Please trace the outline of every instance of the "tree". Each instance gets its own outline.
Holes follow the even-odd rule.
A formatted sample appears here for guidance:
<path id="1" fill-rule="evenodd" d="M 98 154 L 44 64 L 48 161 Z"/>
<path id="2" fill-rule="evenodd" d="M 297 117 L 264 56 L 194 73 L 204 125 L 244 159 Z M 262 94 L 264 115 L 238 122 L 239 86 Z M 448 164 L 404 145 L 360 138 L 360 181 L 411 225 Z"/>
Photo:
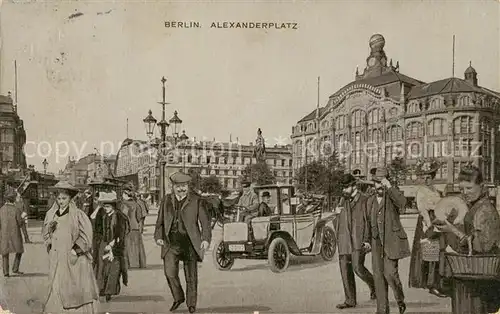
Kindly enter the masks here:
<path id="1" fill-rule="evenodd" d="M 243 179 L 248 181 L 257 183 L 259 185 L 273 184 L 277 181 L 274 175 L 271 171 L 268 166 L 265 162 L 259 162 L 261 163 L 249 164 L 243 171 Z"/>
<path id="2" fill-rule="evenodd" d="M 213 193 L 217 194 L 221 193 L 223 189 L 222 185 L 220 181 L 215 175 L 211 175 L 211 176 L 203 178 L 202 178 L 200 186 L 200 188 L 203 192 L 208 193 Z"/>
<path id="3" fill-rule="evenodd" d="M 396 156 L 387 166 L 388 172 L 391 179 L 396 185 L 400 185 L 403 184 L 410 170 L 408 166 L 406 164 L 405 159 L 401 156 Z"/>
<path id="4" fill-rule="evenodd" d="M 301 190 L 317 194 L 324 194 L 330 196 L 339 195 L 341 191 L 339 181 L 344 171 L 343 163 L 338 159 L 338 154 L 335 152 L 325 159 L 313 161 L 301 167 L 296 174 L 295 179 L 298 184 L 298 188 Z"/>
<path id="5" fill-rule="evenodd" d="M 201 185 L 202 181 L 201 172 L 199 168 L 190 168 L 188 171 L 188 175 L 192 176 L 191 177 L 190 188 L 196 191 L 202 190 L 201 189 Z"/>

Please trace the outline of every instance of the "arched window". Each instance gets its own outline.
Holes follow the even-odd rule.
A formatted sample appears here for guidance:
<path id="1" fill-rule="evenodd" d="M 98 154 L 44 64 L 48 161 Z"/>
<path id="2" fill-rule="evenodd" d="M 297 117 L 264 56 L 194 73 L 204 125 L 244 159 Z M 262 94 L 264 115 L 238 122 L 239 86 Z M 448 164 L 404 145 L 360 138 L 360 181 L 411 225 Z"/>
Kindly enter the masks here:
<path id="1" fill-rule="evenodd" d="M 346 128 L 346 116 L 344 115 L 339 115 L 335 120 L 335 127 L 337 130 L 341 130 L 345 128 Z"/>
<path id="2" fill-rule="evenodd" d="M 356 164 L 360 164 L 361 163 L 363 147 L 362 146 L 362 139 L 361 132 L 355 132 L 353 135 L 353 149 L 354 151 L 352 157 L 352 162 Z"/>
<path id="3" fill-rule="evenodd" d="M 469 134 L 473 132 L 473 117 L 469 116 L 460 116 L 454 120 L 454 133 L 457 134 Z"/>
<path id="4" fill-rule="evenodd" d="M 371 129 L 373 130 L 369 130 L 368 135 L 368 140 L 369 142 L 378 143 L 382 141 L 382 138 L 381 133 L 379 129 Z"/>
<path id="5" fill-rule="evenodd" d="M 413 102 L 409 104 L 407 109 L 407 113 L 416 113 L 420 112 L 420 106 L 418 102 Z"/>
<path id="6" fill-rule="evenodd" d="M 440 98 L 434 98 L 433 100 L 432 98 L 429 108 L 429 110 L 434 110 L 441 109 L 442 107 L 442 99 Z"/>
<path id="7" fill-rule="evenodd" d="M 415 122 L 410 122 L 407 126 L 406 133 L 406 137 L 409 139 L 413 139 L 423 137 L 423 132 L 422 123 L 414 121 Z"/>
<path id="8" fill-rule="evenodd" d="M 398 125 L 393 125 L 387 128 L 387 141 L 398 141 L 402 139 L 402 128 Z"/>
<path id="9" fill-rule="evenodd" d="M 398 109 L 395 107 L 394 107 L 390 109 L 389 114 L 392 118 L 393 117 L 397 116 L 398 112 Z"/>
<path id="10" fill-rule="evenodd" d="M 461 106 L 467 106 L 471 105 L 471 100 L 469 96 L 463 96 L 458 99 L 458 105 Z"/>
<path id="11" fill-rule="evenodd" d="M 447 121 L 444 119 L 438 118 L 436 118 L 431 120 L 428 124 L 428 135 L 431 136 L 438 136 L 447 135 L 448 129 Z"/>
<path id="12" fill-rule="evenodd" d="M 330 124 L 328 120 L 324 120 L 326 121 L 323 121 L 321 125 L 322 129 L 326 129 L 329 128 Z"/>
<path id="13" fill-rule="evenodd" d="M 365 114 L 363 111 L 359 110 L 355 110 L 352 114 L 352 120 L 351 120 L 353 128 L 354 127 L 359 127 L 364 125 L 365 123 Z"/>
<path id="14" fill-rule="evenodd" d="M 302 155 L 303 148 L 303 144 L 302 141 L 299 140 L 295 142 L 295 152 L 296 156 L 301 157 Z"/>
<path id="15" fill-rule="evenodd" d="M 375 108 L 368 113 L 368 124 L 370 125 L 375 124 L 381 122 L 382 118 L 382 110 L 378 108 Z"/>

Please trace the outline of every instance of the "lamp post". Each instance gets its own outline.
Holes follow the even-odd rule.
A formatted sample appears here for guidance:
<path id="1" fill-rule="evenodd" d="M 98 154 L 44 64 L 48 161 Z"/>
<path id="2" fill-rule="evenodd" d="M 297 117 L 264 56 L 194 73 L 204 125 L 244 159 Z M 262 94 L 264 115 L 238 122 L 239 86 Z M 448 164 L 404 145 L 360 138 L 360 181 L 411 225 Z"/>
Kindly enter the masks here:
<path id="1" fill-rule="evenodd" d="M 162 102 L 159 103 L 162 105 L 162 119 L 158 124 L 161 130 L 161 141 L 158 152 L 159 153 L 158 157 L 160 165 L 160 202 L 165 195 L 165 168 L 166 162 L 163 152 L 165 148 L 166 144 L 166 131 L 169 125 L 169 124 L 165 119 L 165 111 L 166 101 L 165 102 L 166 91 L 165 86 L 166 80 L 163 76 L 161 80 L 162 84 Z"/>
<path id="2" fill-rule="evenodd" d="M 182 170 L 184 174 L 185 172 L 185 157 L 186 147 L 187 143 L 185 142 L 190 138 L 186 135 L 185 130 L 183 130 L 183 132 L 181 136 L 180 137 L 181 142 L 183 145 L 183 151 L 182 162 L 183 160 L 182 166 Z"/>

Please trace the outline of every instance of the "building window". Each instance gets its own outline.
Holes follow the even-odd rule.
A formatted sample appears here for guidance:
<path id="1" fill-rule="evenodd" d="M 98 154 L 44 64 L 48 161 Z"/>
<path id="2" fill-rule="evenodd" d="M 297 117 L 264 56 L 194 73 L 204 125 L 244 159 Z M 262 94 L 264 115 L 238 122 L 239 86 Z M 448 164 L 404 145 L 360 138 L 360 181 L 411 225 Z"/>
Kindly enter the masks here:
<path id="1" fill-rule="evenodd" d="M 437 110 L 442 108 L 442 99 L 440 98 L 433 98 L 431 102 L 429 108 L 429 110 Z"/>
<path id="2" fill-rule="evenodd" d="M 448 127 L 447 123 L 445 119 L 437 118 L 432 120 L 428 123 L 428 135 L 431 136 L 438 136 L 447 135 Z"/>
<path id="3" fill-rule="evenodd" d="M 353 134 L 353 139 L 354 139 L 353 143 L 353 147 L 352 162 L 355 164 L 360 164 L 363 156 L 362 141 L 361 132 L 357 132 Z"/>
<path id="4" fill-rule="evenodd" d="M 458 139 L 460 140 L 455 140 L 454 147 L 454 156 L 459 157 L 467 157 L 471 156 L 472 150 L 476 148 L 472 146 L 472 139 Z"/>
<path id="5" fill-rule="evenodd" d="M 408 105 L 407 113 L 411 114 L 412 113 L 416 113 L 420 112 L 420 104 L 416 102 L 413 102 Z"/>
<path id="6" fill-rule="evenodd" d="M 346 128 L 346 117 L 345 115 L 341 115 L 336 118 L 336 129 L 339 130 Z"/>
<path id="7" fill-rule="evenodd" d="M 473 117 L 469 116 L 463 116 L 456 118 L 454 121 L 454 133 L 457 134 L 469 134 L 473 132 Z"/>
<path id="8" fill-rule="evenodd" d="M 461 106 L 467 106 L 471 105 L 471 100 L 469 96 L 463 96 L 458 99 L 458 105 Z"/>
<path id="9" fill-rule="evenodd" d="M 418 122 L 410 122 L 407 126 L 406 133 L 406 137 L 409 139 L 414 139 L 423 137 L 423 132 L 422 123 Z"/>
<path id="10" fill-rule="evenodd" d="M 325 121 L 323 121 L 321 125 L 322 129 L 325 129 L 329 128 L 329 121 L 327 120 Z"/>
<path id="11" fill-rule="evenodd" d="M 376 124 L 382 121 L 383 110 L 377 108 L 372 110 L 368 113 L 368 123 L 369 125 Z"/>
<path id="12" fill-rule="evenodd" d="M 382 141 L 381 133 L 380 130 L 376 129 L 372 129 L 374 130 L 369 130 L 368 135 L 368 142 L 379 143 Z"/>
<path id="13" fill-rule="evenodd" d="M 285 167 L 285 160 L 283 160 L 285 159 L 281 160 L 281 166 L 284 167 Z"/>
<path id="14" fill-rule="evenodd" d="M 391 125 L 387 130 L 387 141 L 398 141 L 402 139 L 402 128 L 398 125 Z"/>
<path id="15" fill-rule="evenodd" d="M 365 123 L 365 114 L 363 111 L 359 110 L 355 110 L 352 114 L 352 126 L 355 127 L 360 127 L 364 125 Z"/>

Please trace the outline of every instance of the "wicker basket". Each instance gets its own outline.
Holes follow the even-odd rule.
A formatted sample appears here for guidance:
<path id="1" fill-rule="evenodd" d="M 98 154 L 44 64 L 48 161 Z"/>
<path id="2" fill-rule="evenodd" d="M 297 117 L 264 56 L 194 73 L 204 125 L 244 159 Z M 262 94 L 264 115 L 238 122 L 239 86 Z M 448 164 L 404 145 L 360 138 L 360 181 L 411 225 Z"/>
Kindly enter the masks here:
<path id="1" fill-rule="evenodd" d="M 451 269 L 452 277 L 463 279 L 482 279 L 487 280 L 491 279 L 496 280 L 500 280 L 500 255 L 472 255 L 471 244 L 469 240 L 469 254 L 445 253 L 446 259 Z"/>

